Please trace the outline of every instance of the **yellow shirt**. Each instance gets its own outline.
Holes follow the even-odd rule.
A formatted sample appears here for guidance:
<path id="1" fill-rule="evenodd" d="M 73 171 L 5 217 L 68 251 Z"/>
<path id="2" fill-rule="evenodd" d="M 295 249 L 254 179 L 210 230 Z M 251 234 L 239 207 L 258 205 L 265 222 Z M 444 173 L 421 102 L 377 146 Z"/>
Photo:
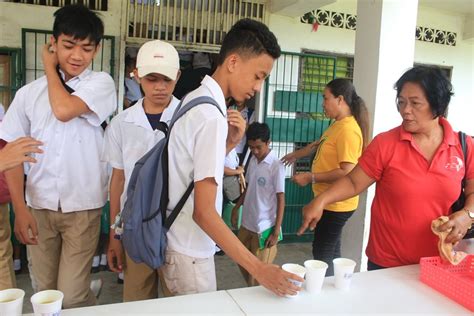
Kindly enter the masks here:
<path id="1" fill-rule="evenodd" d="M 327 172 L 339 168 L 342 162 L 357 164 L 358 160 L 362 153 L 363 139 L 361 129 L 352 115 L 341 120 L 334 122 L 323 134 L 312 164 L 312 173 L 316 173 Z M 357 196 L 343 201 L 338 202 L 325 206 L 327 210 L 343 212 L 357 209 L 359 197 Z M 315 197 L 325 191 L 331 185 L 328 183 L 317 183 L 312 186 Z"/>

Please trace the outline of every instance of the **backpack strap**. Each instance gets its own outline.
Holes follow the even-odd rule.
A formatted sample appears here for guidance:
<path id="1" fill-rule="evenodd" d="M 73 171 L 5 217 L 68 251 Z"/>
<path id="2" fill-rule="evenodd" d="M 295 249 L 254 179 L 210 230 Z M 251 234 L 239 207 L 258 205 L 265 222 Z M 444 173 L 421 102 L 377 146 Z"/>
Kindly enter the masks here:
<path id="1" fill-rule="evenodd" d="M 66 83 L 61 75 L 59 65 L 56 67 L 56 71 L 58 75 L 61 82 L 61 83 L 69 94 L 71 94 L 75 92 L 75 90 L 66 84 Z"/>
<path id="2" fill-rule="evenodd" d="M 61 75 L 59 65 L 56 67 L 56 71 L 58 75 L 61 82 L 61 83 L 68 93 L 71 94 L 75 92 L 75 90 L 66 84 L 66 83 Z M 105 121 L 104 120 L 101 124 L 102 130 L 103 128 L 104 132 L 107 126 L 107 122 Z"/>
<path id="3" fill-rule="evenodd" d="M 183 106 L 183 98 L 174 113 L 169 126 L 168 133 L 170 134 L 173 126 L 175 122 L 187 112 L 198 105 L 203 104 L 210 104 L 216 107 L 225 118 L 225 116 L 222 110 L 216 100 L 210 97 L 206 96 L 202 96 L 193 99 L 188 102 Z M 169 216 L 164 218 L 164 226 L 169 230 L 171 226 L 179 214 L 185 203 L 189 197 L 194 188 L 194 181 L 191 182 L 183 195 Z M 168 141 L 166 146 L 168 147 L 169 139 L 168 137 Z M 167 163 L 166 164 L 166 168 L 168 168 Z M 166 161 L 168 160 L 166 156 Z M 165 211 L 163 215 L 165 215 Z"/>
<path id="4" fill-rule="evenodd" d="M 181 210 L 184 206 L 185 203 L 189 197 L 194 188 L 194 181 L 192 181 L 189 185 L 185 192 L 173 210 L 168 217 L 165 218 L 164 222 L 164 226 L 169 230 L 171 226 L 174 222 Z"/>
<path id="5" fill-rule="evenodd" d="M 191 109 L 198 105 L 203 104 L 210 104 L 216 107 L 223 116 L 226 117 L 216 100 L 210 97 L 206 96 L 201 96 L 191 100 L 185 104 L 183 106 L 184 97 L 181 101 L 174 113 L 170 123 L 169 126 L 169 130 L 172 130 L 171 129 L 177 120 Z"/>

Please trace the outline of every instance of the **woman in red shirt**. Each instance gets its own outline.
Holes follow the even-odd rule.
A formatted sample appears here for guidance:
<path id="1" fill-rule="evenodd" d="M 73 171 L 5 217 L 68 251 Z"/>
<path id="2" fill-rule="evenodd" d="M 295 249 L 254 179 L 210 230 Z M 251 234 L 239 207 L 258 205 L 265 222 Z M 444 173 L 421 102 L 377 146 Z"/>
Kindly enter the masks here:
<path id="1" fill-rule="evenodd" d="M 348 175 L 336 182 L 327 190 L 303 208 L 303 223 L 299 230 L 299 234 L 309 227 L 313 229 L 320 218 L 323 210 L 326 205 L 358 194 L 375 182 L 376 189 L 371 211 L 371 223 L 369 240 L 366 252 L 369 260 L 368 270 L 419 263 L 421 257 L 438 255 L 437 238 L 431 231 L 431 221 L 440 216 L 449 216 L 450 220 L 439 228 L 442 232 L 452 229 L 445 242 L 456 243 L 464 236 L 474 220 L 474 164 L 470 163 L 474 157 L 472 139 L 467 138 L 468 156 L 465 160 L 458 136 L 445 118 L 452 91 L 451 84 L 439 68 L 415 67 L 406 72 L 395 84 L 397 95 L 397 108 L 403 120 L 401 125 L 389 131 L 377 135 L 365 150 L 356 166 Z M 465 174 L 467 179 L 465 190 L 466 200 L 463 211 L 452 213 L 450 207 L 460 194 L 461 182 Z"/>

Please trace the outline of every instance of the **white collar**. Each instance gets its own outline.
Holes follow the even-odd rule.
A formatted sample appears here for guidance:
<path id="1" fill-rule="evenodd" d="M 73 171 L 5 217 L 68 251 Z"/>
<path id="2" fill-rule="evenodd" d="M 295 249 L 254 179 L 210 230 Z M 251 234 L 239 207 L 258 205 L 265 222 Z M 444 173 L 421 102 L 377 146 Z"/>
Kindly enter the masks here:
<path id="1" fill-rule="evenodd" d="M 73 77 L 67 81 L 68 83 L 73 80 L 77 78 L 78 80 L 82 80 L 89 75 L 90 72 L 93 72 L 90 69 L 86 68 L 82 73 L 77 76 Z M 59 69 L 59 72 L 63 80 L 65 80 L 65 74 L 63 70 L 61 69 Z"/>
<path id="2" fill-rule="evenodd" d="M 133 106 L 126 110 L 126 114 L 124 118 L 125 122 L 133 123 L 146 129 L 151 130 L 151 126 L 149 122 L 143 107 L 143 102 L 144 98 L 140 98 Z M 164 110 L 160 119 L 160 121 L 169 124 L 177 106 L 179 102 L 173 95 L 171 100 L 167 107 Z"/>
<path id="3" fill-rule="evenodd" d="M 265 163 L 271 165 L 274 159 L 275 158 L 272 150 L 270 149 L 269 153 L 267 155 L 260 163 Z M 258 159 L 257 162 L 258 164 Z"/>
<path id="4" fill-rule="evenodd" d="M 226 105 L 225 98 L 222 90 L 218 83 L 210 76 L 206 75 L 202 81 L 201 80 L 201 85 L 205 86 L 210 92 L 212 97 L 216 100 L 225 116 L 227 111 Z"/>

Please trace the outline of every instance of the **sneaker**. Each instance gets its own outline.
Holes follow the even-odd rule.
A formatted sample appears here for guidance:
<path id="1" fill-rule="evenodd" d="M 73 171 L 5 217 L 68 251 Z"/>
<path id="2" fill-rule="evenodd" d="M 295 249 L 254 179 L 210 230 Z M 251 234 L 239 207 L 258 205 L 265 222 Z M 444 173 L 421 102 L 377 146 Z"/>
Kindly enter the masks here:
<path id="1" fill-rule="evenodd" d="M 101 292 L 101 290 L 103 285 L 103 281 L 100 277 L 100 279 L 96 279 L 91 281 L 90 286 L 91 291 L 92 291 L 96 298 L 98 298 Z"/>
<path id="2" fill-rule="evenodd" d="M 224 256 L 225 254 L 226 253 L 222 250 L 220 250 L 216 252 L 215 255 L 220 256 Z"/>
<path id="3" fill-rule="evenodd" d="M 104 265 L 100 264 L 98 269 L 100 270 L 98 271 L 110 271 L 108 267 L 108 265 Z"/>
<path id="4" fill-rule="evenodd" d="M 92 264 L 91 273 L 95 273 L 99 272 L 99 268 L 100 258 L 99 256 L 94 256 L 93 259 Z"/>
<path id="5" fill-rule="evenodd" d="M 105 254 L 102 254 L 101 257 L 99 266 L 99 270 L 101 271 L 105 271 L 109 270 L 108 267 L 107 262 L 107 258 Z"/>

